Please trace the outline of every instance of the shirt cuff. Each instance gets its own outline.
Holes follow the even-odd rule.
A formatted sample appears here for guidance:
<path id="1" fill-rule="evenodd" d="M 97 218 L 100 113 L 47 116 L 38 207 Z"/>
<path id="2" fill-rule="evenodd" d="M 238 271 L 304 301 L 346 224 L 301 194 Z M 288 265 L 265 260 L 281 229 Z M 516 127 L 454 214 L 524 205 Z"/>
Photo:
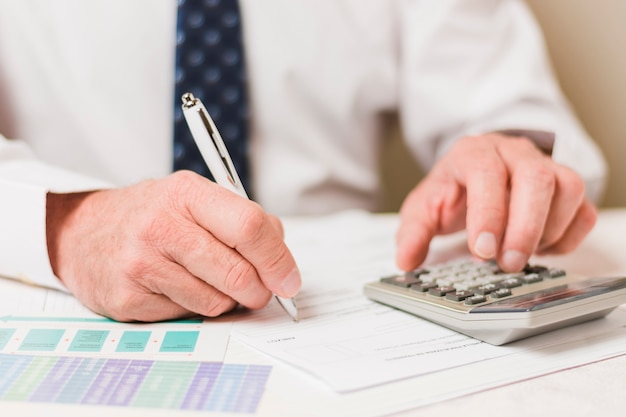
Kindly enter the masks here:
<path id="1" fill-rule="evenodd" d="M 515 137 L 524 137 L 530 140 L 544 153 L 549 156 L 551 156 L 553 151 L 555 139 L 555 133 L 553 132 L 537 130 L 515 129 L 507 129 L 503 130 L 499 130 L 494 132 L 508 136 Z"/>
<path id="2" fill-rule="evenodd" d="M 10 201 L 3 208 L 0 220 L 0 228 L 8 239 L 1 240 L 8 245 L 0 252 L 0 275 L 29 283 L 66 291 L 67 290 L 54 274 L 50 264 L 47 247 L 46 232 L 46 208 L 47 188 L 39 186 L 16 185 L 5 181 L 0 181 L 0 192 L 6 196 L 11 196 Z"/>

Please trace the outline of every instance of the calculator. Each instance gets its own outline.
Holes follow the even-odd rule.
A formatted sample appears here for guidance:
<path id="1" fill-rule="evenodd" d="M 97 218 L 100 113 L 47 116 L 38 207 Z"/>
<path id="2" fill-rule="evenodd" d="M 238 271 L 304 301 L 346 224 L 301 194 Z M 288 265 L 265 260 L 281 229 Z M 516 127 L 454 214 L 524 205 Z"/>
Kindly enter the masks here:
<path id="1" fill-rule="evenodd" d="M 604 316 L 626 301 L 626 277 L 610 278 L 591 278 L 568 273 L 563 269 L 539 265 L 527 265 L 521 272 L 509 273 L 502 272 L 494 261 L 484 261 L 471 258 L 463 258 L 381 278 L 364 286 L 364 294 L 373 300 L 412 314 L 472 337 L 494 345 L 502 345 L 513 341 Z"/>

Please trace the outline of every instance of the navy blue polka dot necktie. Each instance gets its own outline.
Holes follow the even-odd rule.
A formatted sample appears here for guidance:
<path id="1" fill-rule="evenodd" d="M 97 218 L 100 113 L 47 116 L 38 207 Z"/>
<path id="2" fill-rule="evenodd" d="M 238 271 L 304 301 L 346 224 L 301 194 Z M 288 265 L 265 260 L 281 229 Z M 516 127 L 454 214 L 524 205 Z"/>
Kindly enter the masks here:
<path id="1" fill-rule="evenodd" d="M 245 84 L 246 79 L 242 43 L 240 14 L 237 0 L 178 0 L 178 7 L 176 45 L 176 70 L 174 128 L 174 170 L 189 169 L 207 177 L 212 178 L 190 133 L 181 110 L 181 96 L 188 91 L 202 101 L 217 126 L 228 149 L 236 169 L 246 190 L 250 193 L 247 159 L 247 127 L 248 117 Z"/>

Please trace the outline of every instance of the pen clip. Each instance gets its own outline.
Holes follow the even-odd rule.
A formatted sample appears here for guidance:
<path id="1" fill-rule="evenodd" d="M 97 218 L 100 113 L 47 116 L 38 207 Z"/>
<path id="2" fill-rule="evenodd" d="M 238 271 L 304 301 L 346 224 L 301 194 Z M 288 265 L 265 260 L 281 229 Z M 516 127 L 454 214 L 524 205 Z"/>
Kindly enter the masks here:
<path id="1" fill-rule="evenodd" d="M 226 150 L 220 135 L 214 127 L 211 119 L 206 110 L 202 107 L 198 107 L 197 111 L 206 129 L 228 175 L 228 179 L 233 185 L 238 186 L 239 177 L 235 174 L 235 170 L 231 160 Z"/>

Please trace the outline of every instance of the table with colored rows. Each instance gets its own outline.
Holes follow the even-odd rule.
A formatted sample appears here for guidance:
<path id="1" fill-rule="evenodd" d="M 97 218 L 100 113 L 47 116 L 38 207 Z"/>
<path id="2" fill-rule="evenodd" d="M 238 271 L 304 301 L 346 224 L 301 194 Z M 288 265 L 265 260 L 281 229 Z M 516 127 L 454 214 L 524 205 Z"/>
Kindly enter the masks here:
<path id="1" fill-rule="evenodd" d="M 138 407 L 248 413 L 254 413 L 263 394 L 272 366 L 245 364 L 227 364 L 219 362 L 197 362 L 74 357 L 70 356 L 49 356 L 0 354 L 0 401 L 22 401 L 106 406 Z"/>

